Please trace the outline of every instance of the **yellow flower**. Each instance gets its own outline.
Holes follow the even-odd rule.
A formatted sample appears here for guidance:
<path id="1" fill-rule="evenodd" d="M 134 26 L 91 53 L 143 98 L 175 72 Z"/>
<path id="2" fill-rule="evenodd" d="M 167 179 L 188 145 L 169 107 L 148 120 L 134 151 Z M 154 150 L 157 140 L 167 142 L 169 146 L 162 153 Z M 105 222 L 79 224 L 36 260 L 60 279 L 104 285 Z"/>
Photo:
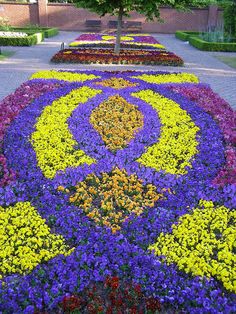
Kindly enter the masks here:
<path id="1" fill-rule="evenodd" d="M 151 184 L 144 186 L 142 184 L 142 180 L 139 180 L 135 174 L 128 176 L 127 172 L 123 169 L 114 168 L 111 173 L 102 173 L 101 178 L 93 174 L 89 174 L 84 182 L 79 182 L 76 186 L 76 191 L 81 190 L 80 198 L 78 198 L 76 192 L 75 194 L 73 188 L 70 197 L 70 202 L 75 203 L 78 207 L 83 209 L 86 215 L 100 225 L 110 227 L 113 233 L 121 229 L 120 225 L 126 220 L 130 214 L 134 214 L 138 216 L 142 213 L 145 207 L 153 207 L 155 202 L 163 195 L 157 194 L 156 187 Z M 129 190 L 126 189 L 126 184 Z"/>
<path id="2" fill-rule="evenodd" d="M 31 137 L 31 142 L 36 154 L 38 165 L 41 169 L 45 177 L 49 178 L 53 178 L 58 170 L 64 170 L 68 167 L 74 166 L 78 166 L 85 163 L 90 165 L 95 162 L 95 160 L 86 155 L 81 149 L 76 150 L 74 147 L 77 143 L 74 139 L 68 128 L 67 121 L 73 111 L 78 105 L 80 103 L 85 103 L 90 98 L 101 92 L 100 90 L 95 90 L 85 86 L 78 89 L 73 90 L 67 95 L 56 100 L 49 106 L 45 107 L 35 126 L 35 130 Z"/>
<path id="3" fill-rule="evenodd" d="M 154 251 L 156 255 L 165 255 L 168 264 L 175 262 L 178 265 L 179 269 L 197 276 L 214 277 L 222 282 L 225 288 L 235 293 L 236 291 L 236 256 L 235 252 L 236 234 L 236 210 L 230 210 L 223 206 L 216 206 L 213 202 L 201 200 L 198 207 L 193 209 L 192 213 L 182 216 L 179 220 L 178 224 L 172 226 L 172 233 L 164 235 L 162 232 L 155 243 L 148 248 Z"/>
<path id="4" fill-rule="evenodd" d="M 188 73 L 181 72 L 183 73 L 167 74 L 153 75 L 148 74 L 144 74 L 136 76 L 133 76 L 133 78 L 139 79 L 144 81 L 147 82 L 157 84 L 176 83 L 197 83 L 200 81 L 199 80 L 195 75 Z"/>
<path id="5" fill-rule="evenodd" d="M 169 173 L 178 175 L 187 174 L 187 167 L 191 167 L 191 163 L 194 157 L 194 155 L 198 153 L 197 147 L 198 143 L 196 139 L 197 133 L 199 130 L 185 110 L 182 110 L 176 102 L 150 90 L 146 90 L 131 94 L 133 96 L 142 99 L 151 105 L 158 113 L 161 124 L 161 132 L 160 137 L 155 144 L 147 148 L 147 150 L 137 161 L 147 166 L 155 169 L 158 171 L 163 170 Z"/>
<path id="6" fill-rule="evenodd" d="M 75 73 L 64 71 L 46 70 L 42 70 L 44 71 L 40 71 L 33 74 L 30 79 L 54 79 L 66 81 L 74 82 L 83 82 L 89 80 L 95 79 L 96 78 L 100 78 L 100 76 L 96 76 L 92 74 L 79 73 Z"/>
<path id="7" fill-rule="evenodd" d="M 0 215 L 2 223 L 0 230 L 0 269 L 1 277 L 13 273 L 26 274 L 34 268 L 41 262 L 45 262 L 59 254 L 69 255 L 73 251 L 66 245 L 63 236 L 52 234 L 44 219 L 41 218 L 35 209 L 29 202 L 20 202 L 12 206 L 5 208 L 0 207 Z"/>

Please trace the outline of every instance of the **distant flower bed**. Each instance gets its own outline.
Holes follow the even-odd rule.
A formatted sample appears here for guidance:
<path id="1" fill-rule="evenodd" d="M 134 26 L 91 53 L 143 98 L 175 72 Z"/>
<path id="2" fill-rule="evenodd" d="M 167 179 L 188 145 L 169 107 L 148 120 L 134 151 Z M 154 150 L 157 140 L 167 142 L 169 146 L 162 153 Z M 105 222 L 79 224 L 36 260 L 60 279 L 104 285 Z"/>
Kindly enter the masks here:
<path id="1" fill-rule="evenodd" d="M 149 313 L 236 313 L 236 281 L 235 248 L 236 226 L 236 114 L 229 105 L 193 74 L 150 71 L 46 71 L 38 72 L 0 103 L 0 312 L 5 314 L 97 313 L 116 314 Z"/>
<path id="2" fill-rule="evenodd" d="M 116 40 L 115 33 L 84 33 L 77 38 L 72 42 L 68 45 L 71 47 L 85 48 L 86 47 L 100 47 L 109 48 L 114 47 L 115 41 Z M 137 34 L 127 33 L 121 35 L 121 48 L 144 49 L 165 49 L 165 47 L 158 42 L 154 37 L 148 34 Z"/>
<path id="3" fill-rule="evenodd" d="M 173 53 L 166 51 L 165 47 L 158 42 L 154 37 L 148 34 L 137 34 L 127 33 L 121 35 L 121 50 L 119 55 L 114 54 L 114 49 L 116 38 L 116 33 L 84 33 L 69 44 L 70 49 L 65 49 L 60 51 L 52 57 L 51 61 L 58 63 L 62 62 L 75 63 L 81 63 L 112 64 L 135 64 L 158 65 L 165 65 L 180 66 L 184 63 L 182 59 Z"/>
<path id="4" fill-rule="evenodd" d="M 20 38 L 27 37 L 28 35 L 27 33 L 19 32 L 4 31 L 0 31 L 0 37 L 15 38 Z"/>
<path id="5" fill-rule="evenodd" d="M 183 65 L 183 60 L 179 57 L 173 53 L 165 51 L 134 50 L 122 49 L 119 55 L 114 54 L 113 49 L 102 49 L 82 48 L 80 49 L 66 49 L 62 50 L 57 53 L 52 57 L 51 61 L 57 63 L 85 63 L 108 64 L 135 64 L 166 65 L 179 66 Z"/>

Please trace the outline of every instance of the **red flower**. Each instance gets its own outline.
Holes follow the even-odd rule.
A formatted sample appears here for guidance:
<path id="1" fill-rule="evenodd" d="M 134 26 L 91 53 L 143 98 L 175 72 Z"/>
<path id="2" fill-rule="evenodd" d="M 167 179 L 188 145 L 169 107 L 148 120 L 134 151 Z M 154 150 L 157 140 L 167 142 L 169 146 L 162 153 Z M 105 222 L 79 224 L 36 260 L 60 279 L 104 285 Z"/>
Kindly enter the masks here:
<path id="1" fill-rule="evenodd" d="M 129 312 L 131 314 L 138 314 L 137 308 L 136 307 L 132 307 Z"/>
<path id="2" fill-rule="evenodd" d="M 66 296 L 63 298 L 62 305 L 64 311 L 70 310 L 72 311 L 76 309 L 80 309 L 81 305 L 81 299 L 78 297 L 71 295 L 73 296 Z"/>
<path id="3" fill-rule="evenodd" d="M 89 304 L 87 307 L 88 313 L 91 314 L 97 314 L 97 312 L 96 308 L 94 304 Z"/>
<path id="4" fill-rule="evenodd" d="M 112 314 L 112 306 L 109 306 L 106 311 L 106 314 Z"/>
<path id="5" fill-rule="evenodd" d="M 148 310 L 157 311 L 155 310 L 161 311 L 161 305 L 159 300 L 154 298 L 148 298 L 146 302 L 147 311 Z"/>
<path id="6" fill-rule="evenodd" d="M 137 284 L 136 286 L 135 284 L 134 291 L 140 296 L 142 292 L 141 291 L 141 285 Z"/>

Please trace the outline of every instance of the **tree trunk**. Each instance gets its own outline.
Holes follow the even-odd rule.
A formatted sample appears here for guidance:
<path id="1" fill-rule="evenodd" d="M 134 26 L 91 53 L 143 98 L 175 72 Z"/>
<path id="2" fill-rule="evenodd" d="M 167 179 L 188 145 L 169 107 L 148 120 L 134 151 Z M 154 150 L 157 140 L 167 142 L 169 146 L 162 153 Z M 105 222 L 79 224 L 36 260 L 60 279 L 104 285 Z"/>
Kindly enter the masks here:
<path id="1" fill-rule="evenodd" d="M 117 24 L 117 28 L 116 41 L 115 46 L 114 53 L 118 55 L 120 54 L 120 45 L 122 29 L 122 23 L 123 11 L 123 7 L 120 7 L 119 10 Z"/>

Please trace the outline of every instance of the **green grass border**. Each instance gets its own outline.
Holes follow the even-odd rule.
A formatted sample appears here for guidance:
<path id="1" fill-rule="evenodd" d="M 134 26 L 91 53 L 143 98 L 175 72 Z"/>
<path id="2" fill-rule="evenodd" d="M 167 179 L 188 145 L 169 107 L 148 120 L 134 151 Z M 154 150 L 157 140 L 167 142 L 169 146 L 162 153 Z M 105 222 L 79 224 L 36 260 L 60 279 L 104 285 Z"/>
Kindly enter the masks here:
<path id="1" fill-rule="evenodd" d="M 2 51 L 2 53 L 0 55 L 0 61 L 2 61 L 14 55 L 16 53 L 13 51 Z"/>
<path id="2" fill-rule="evenodd" d="M 215 56 L 216 58 L 225 64 L 231 67 L 232 68 L 236 69 L 236 57 L 230 56 Z"/>

